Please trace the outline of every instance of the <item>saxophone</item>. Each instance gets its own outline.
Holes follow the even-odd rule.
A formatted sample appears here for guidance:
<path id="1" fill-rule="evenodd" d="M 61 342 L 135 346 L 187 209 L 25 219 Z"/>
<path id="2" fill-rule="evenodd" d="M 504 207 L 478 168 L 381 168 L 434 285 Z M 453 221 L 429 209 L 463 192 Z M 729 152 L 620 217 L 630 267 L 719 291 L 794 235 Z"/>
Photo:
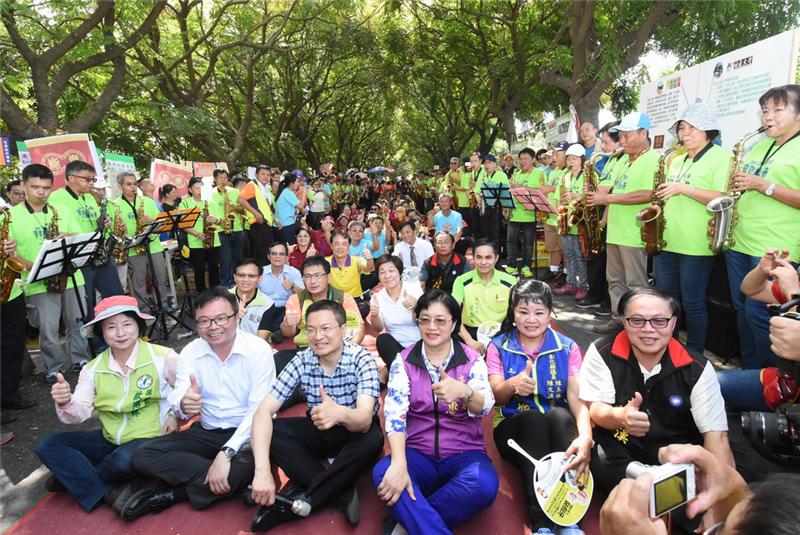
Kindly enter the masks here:
<path id="1" fill-rule="evenodd" d="M 452 188 L 454 186 L 461 187 L 461 172 L 460 168 L 456 170 L 455 177 L 453 177 L 452 173 L 448 180 L 447 189 L 448 192 L 452 192 L 451 195 L 454 210 L 459 208 L 458 203 L 458 198 L 457 191 L 453 191 Z"/>
<path id="2" fill-rule="evenodd" d="M 25 271 L 25 266 L 20 259 L 9 255 L 4 252 L 3 244 L 8 238 L 11 219 L 10 212 L 0 207 L 0 211 L 4 216 L 3 222 L 0 225 L 0 303 L 7 303 L 17 275 Z"/>
<path id="3" fill-rule="evenodd" d="M 208 222 L 209 216 L 208 202 L 206 201 L 202 210 L 201 215 L 203 222 L 203 248 L 208 249 L 212 248 L 214 244 L 214 236 L 215 232 L 213 226 Z"/>
<path id="4" fill-rule="evenodd" d="M 218 191 L 223 197 L 223 217 L 220 223 L 221 231 L 225 234 L 231 234 L 235 217 L 231 209 L 229 197 L 226 190 Z"/>
<path id="5" fill-rule="evenodd" d="M 474 190 L 478 178 L 480 174 L 480 170 L 473 172 L 470 181 L 468 195 L 468 208 L 477 208 L 479 204 L 477 195 Z"/>
<path id="6" fill-rule="evenodd" d="M 67 277 L 63 274 L 47 278 L 46 284 L 47 292 L 50 293 L 62 293 L 65 291 L 67 282 Z M 58 213 L 55 207 L 48 205 L 48 207 L 52 212 L 52 217 L 46 232 L 46 238 L 50 240 L 54 240 L 58 238 L 59 234 L 58 221 Z"/>
<path id="7" fill-rule="evenodd" d="M 144 226 L 147 222 L 147 217 L 144 213 L 144 201 L 142 201 L 136 211 L 136 235 L 139 235 L 142 231 Z M 146 254 L 148 246 L 147 242 L 142 244 L 138 245 L 136 250 L 138 255 Z"/>
<path id="8" fill-rule="evenodd" d="M 600 224 L 599 211 L 597 207 L 588 207 L 587 202 L 587 193 L 597 191 L 598 179 L 595 165 L 602 157 L 611 156 L 614 152 L 594 152 L 584 165 L 584 183 L 586 192 L 578 199 L 572 202 L 572 210 L 569 222 L 570 226 L 577 226 L 579 239 L 582 253 L 586 258 L 592 258 L 602 253 L 604 244 Z"/>
<path id="9" fill-rule="evenodd" d="M 682 146 L 682 142 L 678 142 L 663 153 L 659 158 L 657 168 L 653 180 L 653 193 L 651 205 L 639 211 L 636 216 L 636 221 L 641 227 L 641 238 L 645 245 L 646 252 L 651 255 L 655 255 L 661 252 L 666 245 L 666 243 L 663 238 L 663 234 L 666 224 L 664 216 L 664 201 L 659 199 L 655 194 L 658 187 L 666 181 L 665 167 L 669 156 Z"/>
<path id="10" fill-rule="evenodd" d="M 715 198 L 706 205 L 706 209 L 714 214 L 708 222 L 707 232 L 710 250 L 716 254 L 735 245 L 735 241 L 732 237 L 733 230 L 738 222 L 737 202 L 743 192 L 734 190 L 736 173 L 742 172 L 745 143 L 751 138 L 763 132 L 766 127 L 762 127 L 757 130 L 742 137 L 735 145 L 733 149 L 733 157 L 731 161 L 726 194 Z"/>
<path id="11" fill-rule="evenodd" d="M 559 194 L 559 203 L 557 209 L 557 226 L 558 234 L 562 236 L 567 236 L 569 227 L 569 205 L 561 202 L 560 197 L 564 194 L 566 187 L 566 176 L 569 171 L 565 170 L 559 178 L 559 186 L 558 190 Z"/>
<path id="12" fill-rule="evenodd" d="M 100 232 L 101 242 L 91 259 L 91 264 L 96 267 L 101 267 L 107 264 L 112 255 L 116 239 L 112 231 L 105 243 L 102 239 L 105 233 L 107 225 L 106 223 L 107 215 L 107 199 L 103 198 L 100 207 L 100 212 L 97 223 L 96 232 Z"/>
<path id="13" fill-rule="evenodd" d="M 121 265 L 127 262 L 129 251 L 124 245 L 127 232 L 127 227 L 123 221 L 121 216 L 121 212 L 118 203 L 115 211 L 115 215 L 111 230 L 112 234 L 114 238 L 112 255 L 116 264 Z"/>

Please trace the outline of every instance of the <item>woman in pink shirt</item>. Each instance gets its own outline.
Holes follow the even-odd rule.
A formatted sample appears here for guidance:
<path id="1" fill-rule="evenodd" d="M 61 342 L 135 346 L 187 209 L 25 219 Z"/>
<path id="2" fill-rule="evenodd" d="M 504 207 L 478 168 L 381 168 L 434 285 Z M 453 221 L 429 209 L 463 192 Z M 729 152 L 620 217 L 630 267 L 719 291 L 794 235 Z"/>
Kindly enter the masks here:
<path id="1" fill-rule="evenodd" d="M 97 413 L 102 428 L 97 430 L 59 433 L 45 437 L 36 447 L 36 453 L 53 474 L 46 484 L 47 490 L 66 490 L 75 496 L 86 511 L 90 512 L 103 501 L 116 509 L 125 502 L 132 488 L 124 483 L 136 476 L 130 462 L 134 450 L 144 440 L 178 430 L 177 419 L 170 413 L 167 398 L 174 386 L 178 355 L 171 349 L 144 341 L 142 337 L 148 323 L 152 323 L 155 318 L 139 311 L 135 298 L 127 296 L 114 296 L 101 300 L 94 309 L 95 319 L 84 326 L 84 334 L 92 333 L 103 340 L 109 347 L 83 368 L 74 392 L 61 373 L 57 375 L 57 382 L 50 388 L 57 416 L 65 424 L 81 423 Z"/>

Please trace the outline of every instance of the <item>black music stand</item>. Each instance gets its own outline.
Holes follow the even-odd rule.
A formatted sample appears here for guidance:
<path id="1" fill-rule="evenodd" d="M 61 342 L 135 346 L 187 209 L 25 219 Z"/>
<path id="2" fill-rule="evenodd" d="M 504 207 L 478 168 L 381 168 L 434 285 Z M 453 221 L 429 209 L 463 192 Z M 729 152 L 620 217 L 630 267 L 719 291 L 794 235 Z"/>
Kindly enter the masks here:
<path id="1" fill-rule="evenodd" d="M 69 236 L 53 240 L 45 240 L 38 253 L 26 282 L 28 284 L 58 276 L 68 277 L 72 282 L 75 295 L 79 307 L 80 317 L 74 320 L 78 323 L 88 323 L 88 316 L 76 282 L 75 273 L 89 261 L 102 242 L 102 233 L 96 232 Z M 90 342 L 89 347 L 93 359 L 96 355 L 94 345 Z"/>
<path id="2" fill-rule="evenodd" d="M 513 199 L 510 192 L 510 184 L 503 182 L 484 182 L 481 186 L 481 194 L 487 207 L 492 210 L 493 217 L 496 218 L 498 246 L 502 249 L 505 240 L 503 239 L 502 228 L 503 220 L 502 213 L 502 209 L 512 209 L 515 207 Z"/>
<path id="3" fill-rule="evenodd" d="M 156 218 L 156 222 L 161 222 L 160 232 L 171 232 L 179 229 L 184 230 L 189 229 L 194 227 L 197 220 L 200 216 L 201 212 L 199 207 L 194 207 L 190 209 L 178 209 L 159 213 Z M 188 289 L 188 281 L 184 275 L 184 283 L 186 290 L 183 300 L 177 314 L 177 318 L 183 318 L 185 316 L 194 319 L 193 312 L 193 304 Z M 178 335 L 179 339 L 194 335 L 194 330 L 188 327 L 189 331 Z M 170 336 L 176 327 L 180 324 L 186 327 L 186 323 L 181 321 L 169 329 L 168 334 Z M 167 269 L 172 269 L 172 261 L 167 264 Z M 176 317 L 171 314 L 169 315 L 175 319 Z"/>
<path id="4" fill-rule="evenodd" d="M 165 309 L 155 270 L 149 245 L 154 235 L 156 236 L 162 232 L 168 220 L 173 219 L 169 216 L 159 217 L 159 218 L 152 222 L 144 225 L 140 233 L 135 236 L 129 244 L 128 248 L 142 246 L 144 246 L 149 268 L 155 283 L 153 284 L 156 301 L 155 308 L 153 309 L 155 320 L 149 331 L 148 336 L 149 340 L 158 340 L 167 341 L 172 331 L 178 324 L 182 325 L 189 330 L 194 330 L 181 319 Z M 176 322 L 172 329 L 168 328 L 166 321 L 167 316 L 171 318 Z M 179 215 L 174 216 L 178 223 L 185 216 Z M 157 327 L 159 331 L 158 336 L 154 337 Z"/>
<path id="5" fill-rule="evenodd" d="M 536 213 L 540 212 L 547 213 L 558 213 L 551 204 L 544 193 L 537 189 L 524 186 L 511 187 L 511 194 L 523 207 Z M 534 249 L 534 278 L 538 279 L 538 222 L 535 218 Z"/>

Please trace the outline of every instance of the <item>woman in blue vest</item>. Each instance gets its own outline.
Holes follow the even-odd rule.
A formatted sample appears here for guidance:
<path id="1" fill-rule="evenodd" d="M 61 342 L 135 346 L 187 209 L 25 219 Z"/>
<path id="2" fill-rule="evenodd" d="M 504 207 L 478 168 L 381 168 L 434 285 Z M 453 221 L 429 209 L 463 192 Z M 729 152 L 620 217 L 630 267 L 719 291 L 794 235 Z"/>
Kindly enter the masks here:
<path id="1" fill-rule="evenodd" d="M 131 479 L 136 475 L 130 463 L 134 450 L 144 440 L 177 430 L 177 419 L 170 413 L 167 398 L 174 385 L 178 356 L 172 349 L 152 344 L 141 339 L 147 325 L 155 318 L 139 311 L 136 300 L 128 296 L 114 296 L 101 300 L 94 309 L 95 319 L 84 326 L 84 334 L 91 332 L 104 340 L 109 347 L 83 368 L 74 392 L 61 373 L 50 390 L 60 422 L 67 424 L 81 423 L 96 413 L 102 426 L 100 430 L 68 432 L 47 436 L 36 446 L 36 453 L 53 474 L 45 486 L 50 490 L 66 490 L 75 496 L 86 511 L 90 512 L 103 501 L 113 507 L 115 502 L 124 503 L 127 485 L 115 485 Z"/>
<path id="2" fill-rule="evenodd" d="M 566 451 L 567 455 L 575 454 L 576 458 L 567 468 L 576 468 L 579 473 L 588 472 L 590 454 L 593 443 L 588 406 L 578 398 L 578 377 L 582 360 L 580 347 L 572 340 L 550 328 L 552 305 L 552 294 L 548 285 L 538 280 L 527 279 L 515 285 L 511 291 L 508 310 L 500 332 L 487 347 L 486 362 L 491 386 L 499 411 L 495 423 L 494 440 L 502 457 L 519 468 L 524 483 L 532 533 L 551 534 L 553 526 L 538 504 L 533 486 L 534 466 L 506 443 L 512 438 L 536 459 L 557 451 Z M 576 525 L 558 530 L 559 535 L 574 535 L 583 533 Z"/>
<path id="3" fill-rule="evenodd" d="M 401 352 L 391 365 L 386 399 L 384 404 L 385 424 L 391 455 L 381 460 L 373 470 L 373 479 L 380 497 L 388 506 L 394 521 L 398 522 L 412 535 L 450 534 L 454 528 L 492 504 L 498 491 L 499 479 L 486 452 L 481 420 L 493 407 L 494 401 L 487 377 L 485 364 L 476 351 L 452 338 L 459 330 L 460 307 L 453 297 L 438 288 L 423 294 L 416 303 L 415 312 L 422 339 Z"/>

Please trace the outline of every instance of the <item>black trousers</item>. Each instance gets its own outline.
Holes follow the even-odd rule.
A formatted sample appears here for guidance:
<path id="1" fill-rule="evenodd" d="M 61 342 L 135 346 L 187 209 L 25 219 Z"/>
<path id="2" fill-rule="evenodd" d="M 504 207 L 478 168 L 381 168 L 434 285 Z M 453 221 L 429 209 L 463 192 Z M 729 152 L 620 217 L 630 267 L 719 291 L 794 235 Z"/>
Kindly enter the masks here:
<path id="1" fill-rule="evenodd" d="M 387 333 L 382 333 L 376 339 L 376 347 L 380 357 L 386 364 L 387 368 L 390 368 L 398 353 L 404 349 L 402 345 L 391 335 Z"/>
<path id="2" fill-rule="evenodd" d="M 256 223 L 251 223 L 248 233 L 251 257 L 261 266 L 267 266 L 268 250 L 273 241 L 272 227 L 265 223 L 260 224 Z"/>
<path id="3" fill-rule="evenodd" d="M 519 453 L 508 446 L 507 441 L 512 438 L 532 456 L 537 459 L 555 451 L 565 451 L 577 435 L 577 428 L 574 418 L 567 408 L 555 407 L 546 414 L 531 410 L 503 419 L 494 431 L 494 439 L 501 456 L 520 470 L 526 494 L 526 500 L 531 522 L 532 531 L 548 526 L 550 522 L 542 510 L 537 500 L 533 483 L 535 467 Z"/>
<path id="4" fill-rule="evenodd" d="M 133 454 L 132 464 L 137 471 L 149 477 L 159 479 L 174 487 L 184 486 L 189 500 L 195 509 L 205 509 L 218 500 L 238 493 L 252 481 L 254 470 L 254 460 L 249 444 L 245 445 L 231 461 L 228 483 L 231 490 L 228 495 L 215 495 L 204 481 L 211 464 L 223 446 L 235 432 L 235 428 L 207 430 L 198 422 L 185 431 L 150 440 L 139 446 Z"/>
<path id="5" fill-rule="evenodd" d="M 2 334 L 0 338 L 0 365 L 1 393 L 3 402 L 13 402 L 18 395 L 21 368 L 25 352 L 26 318 L 27 313 L 24 296 L 21 294 L 14 299 L 0 305 L 0 330 Z"/>
<path id="6" fill-rule="evenodd" d="M 270 457 L 273 463 L 280 467 L 293 482 L 306 489 L 305 494 L 310 505 L 315 509 L 328 503 L 354 485 L 361 473 L 373 466 L 382 451 L 384 439 L 377 415 L 368 430 L 364 433 L 352 432 L 340 425 L 325 431 L 317 429 L 309 417 L 297 418 L 280 418 L 275 420 L 270 450 Z M 327 470 L 321 463 L 321 459 L 334 458 L 333 462 Z"/>
<path id="7" fill-rule="evenodd" d="M 587 299 L 594 301 L 599 300 L 610 304 L 610 297 L 608 291 L 608 285 L 606 277 L 606 253 L 604 248 L 601 254 L 593 258 L 587 260 L 587 278 L 589 286 Z M 606 239 L 606 230 L 603 228 L 602 237 L 604 244 Z"/>
<path id="8" fill-rule="evenodd" d="M 190 249 L 190 254 L 189 261 L 194 272 L 195 284 L 197 294 L 201 293 L 207 289 L 206 280 L 206 265 L 208 265 L 209 281 L 212 288 L 220 284 L 219 263 L 219 247 L 214 247 L 209 249 L 200 248 Z"/>

